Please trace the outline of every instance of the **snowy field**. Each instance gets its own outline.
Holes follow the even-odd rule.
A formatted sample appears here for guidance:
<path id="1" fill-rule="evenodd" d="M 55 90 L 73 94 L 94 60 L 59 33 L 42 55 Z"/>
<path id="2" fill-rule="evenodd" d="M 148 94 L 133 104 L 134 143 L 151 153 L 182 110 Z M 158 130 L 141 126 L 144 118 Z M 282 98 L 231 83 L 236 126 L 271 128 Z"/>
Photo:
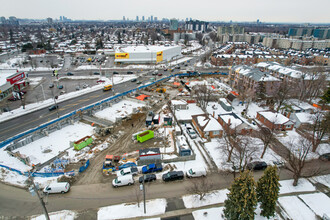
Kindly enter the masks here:
<path id="1" fill-rule="evenodd" d="M 52 98 L 41 102 L 29 104 L 25 106 L 25 109 L 20 108 L 9 112 L 5 112 L 1 114 L 0 115 L 0 122 L 6 121 L 16 117 L 19 116 L 44 108 L 54 104 L 54 100 Z M 99 84 L 101 85 L 96 85 L 92 87 L 90 87 L 77 91 L 61 95 L 58 98 L 57 103 L 60 103 L 69 99 L 80 96 L 84 94 L 87 94 L 94 91 L 101 90 L 104 86 L 106 84 Z M 117 76 L 119 77 L 114 77 L 114 80 L 115 84 L 116 84 L 128 81 L 134 78 L 136 78 L 136 76 Z M 106 83 L 112 83 L 112 81 L 111 80 L 106 78 L 101 78 L 107 80 Z"/>
<path id="2" fill-rule="evenodd" d="M 186 195 L 182 197 L 184 204 L 186 208 L 195 208 L 208 205 L 220 203 L 225 203 L 223 202 L 227 199 L 227 195 L 229 192 L 229 190 L 225 189 L 223 190 L 216 190 L 206 194 L 206 196 L 201 200 L 200 200 L 198 195 Z"/>
<path id="3" fill-rule="evenodd" d="M 300 178 L 297 186 L 293 186 L 293 179 L 287 180 L 279 181 L 281 186 L 280 187 L 280 194 L 295 193 L 304 192 L 315 191 L 316 189 L 307 179 L 301 178 Z"/>
<path id="4" fill-rule="evenodd" d="M 140 203 L 140 207 L 139 208 L 137 203 L 131 204 L 133 203 L 127 204 L 126 203 L 122 204 L 116 205 L 100 208 L 97 214 L 98 215 L 97 219 L 100 220 L 109 220 L 113 219 L 132 218 L 137 217 L 150 216 L 157 215 L 165 213 L 166 205 L 167 207 L 166 199 L 157 199 L 153 200 L 147 200 L 146 203 L 146 214 L 144 214 L 144 209 L 143 202 Z"/>
<path id="5" fill-rule="evenodd" d="M 315 215 L 299 198 L 295 196 L 289 196 L 287 197 L 280 197 L 278 200 L 278 202 L 290 219 L 295 220 L 317 220 L 316 216 Z"/>
<path id="6" fill-rule="evenodd" d="M 75 212 L 67 210 L 63 210 L 63 211 L 49 213 L 50 220 L 74 220 L 76 216 Z M 32 216 L 31 220 L 46 220 L 45 215 L 39 215 L 41 216 L 33 217 Z"/>
<path id="7" fill-rule="evenodd" d="M 107 108 L 96 113 L 95 116 L 99 118 L 101 118 L 114 122 L 116 121 L 116 118 L 122 118 L 126 117 L 131 114 L 132 114 L 134 108 L 136 110 L 141 107 L 145 106 L 144 104 L 140 104 L 140 103 L 129 100 L 123 100 L 113 105 L 112 106 L 112 107 Z"/>
<path id="8" fill-rule="evenodd" d="M 205 147 L 208 151 L 210 156 L 211 155 L 219 170 L 228 170 L 232 171 L 232 164 L 231 162 L 227 163 L 228 153 L 225 149 L 226 143 L 224 139 L 222 138 L 220 139 L 216 138 L 218 139 L 213 139 L 209 142 L 205 143 Z M 264 156 L 262 159 L 260 157 L 262 153 L 263 149 L 263 144 L 260 139 L 250 137 L 251 141 L 252 144 L 253 142 L 253 147 L 255 148 L 255 152 L 252 156 L 252 161 L 260 161 L 260 160 L 265 162 L 269 165 L 274 165 L 273 161 L 274 162 L 284 162 L 284 160 L 271 149 L 268 147 Z M 233 155 L 237 154 L 237 150 L 234 150 Z M 234 155 L 233 158 L 235 158 Z"/>
<path id="9" fill-rule="evenodd" d="M 43 163 L 59 154 L 59 152 L 63 151 L 70 148 L 70 142 L 74 142 L 88 135 L 92 135 L 93 131 L 93 127 L 82 123 L 75 123 L 77 124 L 67 126 L 61 129 L 54 132 L 50 133 L 48 137 L 42 138 L 22 147 L 15 150 L 14 152 L 19 152 L 29 157 L 31 161 L 31 164 Z"/>

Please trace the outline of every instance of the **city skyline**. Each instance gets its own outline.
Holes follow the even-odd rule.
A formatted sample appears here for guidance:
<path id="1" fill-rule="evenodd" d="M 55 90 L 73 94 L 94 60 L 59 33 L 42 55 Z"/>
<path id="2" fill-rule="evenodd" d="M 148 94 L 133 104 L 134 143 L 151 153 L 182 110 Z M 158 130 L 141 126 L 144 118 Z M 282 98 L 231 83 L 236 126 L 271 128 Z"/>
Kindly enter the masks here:
<path id="1" fill-rule="evenodd" d="M 157 2 L 150 0 L 135 1 L 131 0 L 127 0 L 124 5 L 122 2 L 111 2 L 104 0 L 100 0 L 92 3 L 86 0 L 73 0 L 67 1 L 61 0 L 55 1 L 35 0 L 34 4 L 21 0 L 16 0 L 3 3 L 0 9 L 0 16 L 8 17 L 13 16 L 18 18 L 43 19 L 50 17 L 57 20 L 61 16 L 65 16 L 74 20 L 121 20 L 123 16 L 131 20 L 135 20 L 136 16 L 140 17 L 144 16 L 147 18 L 152 16 L 157 17 L 159 21 L 163 18 L 176 18 L 184 21 L 187 17 L 200 20 L 211 21 L 226 21 L 241 22 L 246 21 L 248 22 L 260 20 L 262 22 L 287 23 L 330 23 L 330 14 L 327 12 L 330 5 L 330 0 L 316 0 L 312 2 L 304 0 L 295 0 L 287 1 L 281 0 L 274 2 L 269 2 L 261 0 L 257 0 L 245 1 L 241 0 L 237 1 L 233 4 L 227 1 L 207 0 L 202 4 L 198 1 L 193 0 L 189 1 L 179 1 L 169 0 L 165 3 Z"/>

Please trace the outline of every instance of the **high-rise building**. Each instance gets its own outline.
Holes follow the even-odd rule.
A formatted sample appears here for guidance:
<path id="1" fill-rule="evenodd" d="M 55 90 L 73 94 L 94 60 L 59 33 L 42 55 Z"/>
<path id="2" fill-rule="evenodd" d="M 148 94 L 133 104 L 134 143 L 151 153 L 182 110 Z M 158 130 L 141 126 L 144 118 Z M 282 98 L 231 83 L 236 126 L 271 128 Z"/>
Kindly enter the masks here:
<path id="1" fill-rule="evenodd" d="M 170 26 L 169 30 L 178 30 L 178 20 L 176 19 L 171 19 L 170 22 Z"/>
<path id="2" fill-rule="evenodd" d="M 151 15 L 150 21 L 153 22 L 153 15 Z"/>
<path id="3" fill-rule="evenodd" d="M 127 20 L 126 19 L 124 15 L 123 17 L 123 21 Z"/>
<path id="4" fill-rule="evenodd" d="M 154 21 L 157 22 L 158 21 L 158 17 L 154 17 Z"/>
<path id="5" fill-rule="evenodd" d="M 142 21 L 146 20 L 145 19 L 144 15 L 143 17 L 142 15 Z"/>
<path id="6" fill-rule="evenodd" d="M 290 28 L 288 32 L 288 36 L 291 37 L 296 37 L 294 36 L 301 37 L 308 37 L 312 36 L 319 39 L 330 39 L 330 28 L 314 28 L 311 27 L 307 28 Z"/>
<path id="7" fill-rule="evenodd" d="M 208 24 L 208 22 L 207 22 L 196 20 L 195 21 L 191 20 L 192 21 L 187 21 L 185 24 L 185 29 L 188 30 L 199 31 L 203 31 L 203 32 L 207 30 Z"/>
<path id="8" fill-rule="evenodd" d="M 136 21 L 139 21 L 139 16 L 136 16 Z"/>
<path id="9" fill-rule="evenodd" d="M 51 18 L 47 18 L 47 22 L 48 24 L 52 24 L 53 23 L 53 19 Z"/>
<path id="10" fill-rule="evenodd" d="M 218 27 L 218 36 L 219 36 L 223 34 L 244 34 L 244 27 L 243 27 L 236 25 L 232 25 L 228 26 L 222 26 Z"/>

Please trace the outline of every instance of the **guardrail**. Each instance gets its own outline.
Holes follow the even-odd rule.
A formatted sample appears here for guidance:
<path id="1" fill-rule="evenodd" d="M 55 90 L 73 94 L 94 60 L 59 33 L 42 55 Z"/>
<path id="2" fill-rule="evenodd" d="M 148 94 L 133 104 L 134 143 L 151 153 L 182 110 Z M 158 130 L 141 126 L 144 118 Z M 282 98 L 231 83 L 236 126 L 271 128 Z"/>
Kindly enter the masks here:
<path id="1" fill-rule="evenodd" d="M 140 86 L 136 88 L 125 92 L 105 99 L 90 105 L 74 111 L 52 121 L 46 123 L 37 127 L 24 132 L 8 139 L 0 143 L 0 149 L 12 142 L 23 137 L 41 129 L 48 127 L 48 126 L 56 123 L 64 119 L 66 119 L 81 112 L 91 109 L 104 103 L 126 95 L 145 88 L 151 86 L 160 82 L 168 80 L 173 77 L 178 77 L 206 75 L 225 75 L 225 73 L 217 73 L 219 72 L 211 73 L 199 73 L 193 72 L 195 73 L 181 73 L 168 76 L 160 79 L 154 82 L 150 83 L 146 85 Z"/>

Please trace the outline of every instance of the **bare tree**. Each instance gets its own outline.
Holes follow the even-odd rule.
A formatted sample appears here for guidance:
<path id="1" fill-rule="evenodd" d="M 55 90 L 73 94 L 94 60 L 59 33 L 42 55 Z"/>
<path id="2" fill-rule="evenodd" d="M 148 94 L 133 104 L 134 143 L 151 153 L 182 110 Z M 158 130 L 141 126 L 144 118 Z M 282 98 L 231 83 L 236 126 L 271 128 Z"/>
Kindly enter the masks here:
<path id="1" fill-rule="evenodd" d="M 134 185 L 133 192 L 134 198 L 138 205 L 139 208 L 140 206 L 140 204 L 142 200 L 142 194 L 140 190 L 140 184 L 137 184 L 136 188 Z"/>
<path id="2" fill-rule="evenodd" d="M 293 177 L 294 181 L 293 182 L 293 186 L 297 186 L 299 178 L 302 176 L 302 172 L 305 165 L 306 159 L 312 147 L 312 143 L 308 140 L 302 137 L 298 139 L 298 143 L 294 143 L 294 141 L 291 141 L 289 151 L 288 160 L 288 164 L 285 165 L 286 169 L 287 169 L 293 173 Z"/>
<path id="3" fill-rule="evenodd" d="M 236 170 L 243 171 L 246 169 L 248 163 L 252 161 L 253 157 L 254 158 L 257 151 L 257 147 L 253 146 L 251 139 L 249 136 L 243 136 L 239 137 L 236 150 L 232 152 L 232 155 L 231 162 Z"/>
<path id="4" fill-rule="evenodd" d="M 212 98 L 212 92 L 208 87 L 207 85 L 197 85 L 193 87 L 194 91 L 194 95 L 198 96 L 196 98 L 197 102 L 201 107 L 201 108 L 205 110 L 209 102 Z"/>
<path id="5" fill-rule="evenodd" d="M 232 153 L 236 147 L 237 149 L 238 147 L 239 139 L 237 130 L 236 129 L 230 129 L 230 125 L 228 125 L 228 127 L 224 129 L 225 131 L 223 136 L 226 143 L 225 148 L 226 149 L 224 149 L 227 155 L 228 155 L 227 162 L 230 162 L 231 160 Z"/>
<path id="6" fill-rule="evenodd" d="M 186 188 L 187 193 L 193 194 L 197 194 L 198 195 L 200 200 L 201 200 L 205 197 L 207 193 L 210 193 L 214 185 L 211 181 L 206 179 L 205 177 L 200 177 L 202 178 L 196 178 L 190 181 L 191 183 L 191 185 L 190 186 Z"/>
<path id="7" fill-rule="evenodd" d="M 257 134 L 258 138 L 260 138 L 264 145 L 262 155 L 261 153 L 261 157 L 262 159 L 264 155 L 271 142 L 274 140 L 274 125 L 271 129 L 261 126 Z"/>
<path id="8" fill-rule="evenodd" d="M 317 148 L 321 142 L 323 138 L 326 134 L 329 134 L 330 128 L 330 112 L 324 113 L 320 111 L 318 111 L 311 117 L 312 121 L 311 128 L 312 132 L 311 137 L 311 141 L 313 146 L 312 148 L 312 152 L 315 152 Z"/>
<path id="9" fill-rule="evenodd" d="M 273 101 L 274 99 L 276 106 L 277 104 L 276 112 L 280 112 L 279 111 L 285 102 L 292 94 L 291 95 L 292 90 L 292 86 L 290 84 L 287 80 L 283 80 L 285 81 L 282 81 L 279 87 L 277 92 L 274 95 Z"/>

